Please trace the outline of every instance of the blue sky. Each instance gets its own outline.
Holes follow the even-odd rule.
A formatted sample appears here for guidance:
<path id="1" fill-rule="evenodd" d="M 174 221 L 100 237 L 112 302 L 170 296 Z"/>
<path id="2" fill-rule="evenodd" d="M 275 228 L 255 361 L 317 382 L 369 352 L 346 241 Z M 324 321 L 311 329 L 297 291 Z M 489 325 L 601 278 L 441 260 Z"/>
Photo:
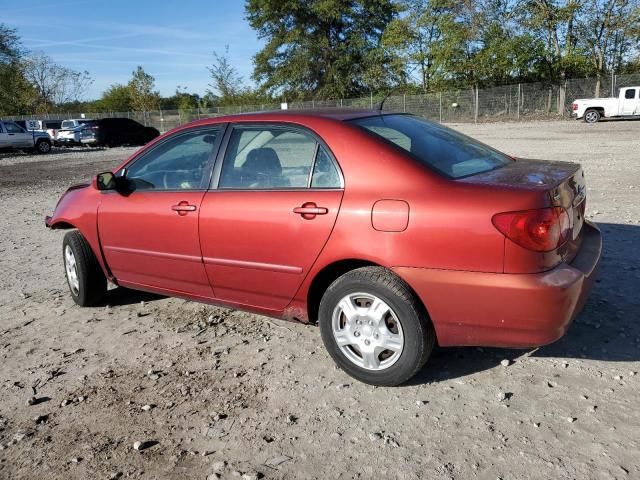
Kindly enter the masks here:
<path id="1" fill-rule="evenodd" d="M 56 1 L 30 0 L 0 0 L 0 21 L 17 29 L 26 48 L 32 52 L 44 52 L 58 63 L 76 70 L 87 70 L 95 81 L 85 97 L 97 99 L 106 87 L 114 83 L 126 83 L 138 64 L 155 77 L 157 89 L 164 95 L 174 94 L 177 85 L 186 86 L 188 91 L 203 94 L 209 82 L 206 66 L 212 64 L 212 51 L 223 52 L 225 45 L 229 44 L 231 61 L 247 83 L 251 84 L 252 57 L 261 47 L 261 43 L 244 18 L 244 0 L 128 0 L 60 0 Z"/>

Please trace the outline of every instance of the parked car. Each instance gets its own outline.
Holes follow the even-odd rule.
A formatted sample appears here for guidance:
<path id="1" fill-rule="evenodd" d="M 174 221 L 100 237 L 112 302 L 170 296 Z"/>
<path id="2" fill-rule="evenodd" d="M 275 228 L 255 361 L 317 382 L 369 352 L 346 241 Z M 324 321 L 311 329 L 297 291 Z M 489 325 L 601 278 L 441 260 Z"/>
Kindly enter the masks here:
<path id="1" fill-rule="evenodd" d="M 88 145 L 103 146 L 107 146 L 111 147 L 123 145 L 143 145 L 147 143 L 160 135 L 159 131 L 152 127 L 147 127 L 131 119 L 125 118 L 105 118 L 87 123 L 82 130 L 81 142 Z"/>
<path id="2" fill-rule="evenodd" d="M 237 308 L 286 319 L 319 324 L 325 346 L 338 365 L 355 378 L 375 385 L 397 385 L 409 379 L 424 365 L 436 342 L 442 346 L 532 347 L 560 339 L 582 307 L 593 284 L 601 253 L 600 229 L 585 219 L 586 188 L 580 164 L 512 158 L 451 129 L 410 115 L 338 110 L 331 112 L 280 112 L 238 115 L 198 121 L 173 130 L 145 146 L 112 171 L 99 174 L 90 182 L 70 188 L 45 223 L 52 229 L 73 229 L 64 237 L 62 253 L 71 296 L 79 306 L 97 305 L 105 295 L 107 280 L 121 286 Z"/>
<path id="3" fill-rule="evenodd" d="M 57 132 L 55 139 L 56 145 L 68 146 L 81 145 L 81 135 L 82 127 L 93 120 L 87 119 L 69 119 L 61 121 L 61 127 Z"/>
<path id="4" fill-rule="evenodd" d="M 55 143 L 55 139 L 57 132 L 61 127 L 62 120 L 18 120 L 14 122 L 24 129 L 28 131 L 37 131 L 46 132 L 49 136 L 51 140 Z"/>
<path id="5" fill-rule="evenodd" d="M 640 86 L 632 87 L 620 88 L 618 99 L 614 97 L 608 98 L 578 99 L 573 102 L 572 107 L 573 115 L 578 119 L 582 119 L 587 123 L 596 123 L 602 118 L 619 118 L 623 117 L 630 118 L 640 118 Z"/>
<path id="6" fill-rule="evenodd" d="M 52 142 L 50 136 L 45 131 L 28 131 L 13 121 L 0 121 L 0 149 L 15 149 L 33 151 L 40 153 L 49 153 L 51 150 Z"/>

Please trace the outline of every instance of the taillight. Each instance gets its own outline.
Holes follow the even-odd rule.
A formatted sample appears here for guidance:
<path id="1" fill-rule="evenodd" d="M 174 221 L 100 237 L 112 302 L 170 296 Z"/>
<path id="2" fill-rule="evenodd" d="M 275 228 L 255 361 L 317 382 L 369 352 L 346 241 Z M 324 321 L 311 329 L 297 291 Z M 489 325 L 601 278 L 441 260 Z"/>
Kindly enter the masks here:
<path id="1" fill-rule="evenodd" d="M 572 109 L 573 111 L 577 111 L 578 109 L 578 105 L 577 103 L 573 103 L 572 105 Z"/>
<path id="2" fill-rule="evenodd" d="M 555 250 L 569 240 L 572 231 L 568 213 L 564 208 L 560 207 L 547 208 L 519 211 L 501 213 L 494 215 L 492 221 L 495 227 L 506 237 L 522 247 L 533 251 L 544 252 Z"/>

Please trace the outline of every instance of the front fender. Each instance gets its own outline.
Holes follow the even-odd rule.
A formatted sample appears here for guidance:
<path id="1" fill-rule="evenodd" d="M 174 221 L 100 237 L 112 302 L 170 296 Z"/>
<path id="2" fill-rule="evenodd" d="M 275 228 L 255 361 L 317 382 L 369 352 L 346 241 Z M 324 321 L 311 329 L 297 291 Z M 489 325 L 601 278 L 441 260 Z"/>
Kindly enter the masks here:
<path id="1" fill-rule="evenodd" d="M 101 193 L 87 184 L 72 187 L 63 194 L 54 210 L 53 215 L 45 217 L 45 224 L 48 229 L 78 229 L 89 244 L 107 278 L 113 280 L 102 253 L 97 226 L 97 213 L 101 198 Z"/>

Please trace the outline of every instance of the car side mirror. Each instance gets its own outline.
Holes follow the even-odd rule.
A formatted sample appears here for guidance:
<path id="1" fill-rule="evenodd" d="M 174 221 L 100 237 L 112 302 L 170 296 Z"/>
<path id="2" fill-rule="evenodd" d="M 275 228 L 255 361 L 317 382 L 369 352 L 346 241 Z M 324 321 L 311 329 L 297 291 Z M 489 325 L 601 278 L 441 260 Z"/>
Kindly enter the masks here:
<path id="1" fill-rule="evenodd" d="M 117 183 L 115 175 L 111 172 L 104 172 L 95 176 L 93 181 L 93 185 L 95 189 L 102 191 L 113 190 L 117 190 Z"/>

